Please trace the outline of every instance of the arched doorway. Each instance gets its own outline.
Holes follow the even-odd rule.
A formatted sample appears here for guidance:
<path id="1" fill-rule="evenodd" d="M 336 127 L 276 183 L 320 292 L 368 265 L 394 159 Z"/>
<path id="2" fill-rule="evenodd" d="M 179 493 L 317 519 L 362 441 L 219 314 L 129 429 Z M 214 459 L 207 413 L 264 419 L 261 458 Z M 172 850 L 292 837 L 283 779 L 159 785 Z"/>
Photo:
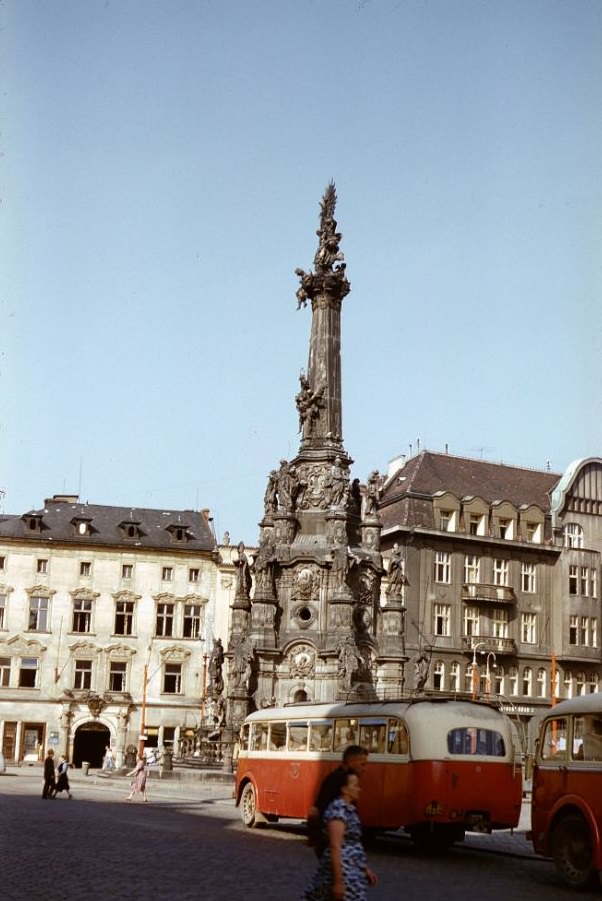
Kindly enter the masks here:
<path id="1" fill-rule="evenodd" d="M 106 746 L 110 744 L 110 731 L 106 726 L 96 721 L 89 721 L 78 727 L 75 733 L 74 740 L 72 765 L 79 768 L 83 760 L 89 762 L 92 768 L 101 768 Z"/>
<path id="2" fill-rule="evenodd" d="M 293 701 L 296 703 L 305 702 L 309 700 L 307 692 L 303 688 L 295 691 L 293 698 Z"/>

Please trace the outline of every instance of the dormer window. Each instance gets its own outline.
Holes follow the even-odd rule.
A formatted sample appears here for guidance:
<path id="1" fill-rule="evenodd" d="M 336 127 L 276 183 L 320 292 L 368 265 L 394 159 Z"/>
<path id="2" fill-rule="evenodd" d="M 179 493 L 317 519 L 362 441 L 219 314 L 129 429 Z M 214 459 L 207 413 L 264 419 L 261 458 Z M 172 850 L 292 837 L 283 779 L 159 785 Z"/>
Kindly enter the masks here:
<path id="1" fill-rule="evenodd" d="M 70 521 L 79 537 L 89 537 L 92 531 L 91 522 L 92 521 L 91 517 L 85 516 L 76 516 Z"/>
<path id="2" fill-rule="evenodd" d="M 165 528 L 170 533 L 171 543 L 181 543 L 179 544 L 187 543 L 191 536 L 190 535 L 187 525 L 178 523 L 179 524 L 171 524 Z"/>
<path id="3" fill-rule="evenodd" d="M 142 535 L 141 525 L 140 521 L 127 520 L 120 523 L 119 527 L 123 534 L 124 538 L 132 540 L 139 539 Z"/>
<path id="4" fill-rule="evenodd" d="M 27 513 L 22 517 L 26 525 L 27 531 L 31 533 L 40 533 L 42 530 L 42 513 Z"/>

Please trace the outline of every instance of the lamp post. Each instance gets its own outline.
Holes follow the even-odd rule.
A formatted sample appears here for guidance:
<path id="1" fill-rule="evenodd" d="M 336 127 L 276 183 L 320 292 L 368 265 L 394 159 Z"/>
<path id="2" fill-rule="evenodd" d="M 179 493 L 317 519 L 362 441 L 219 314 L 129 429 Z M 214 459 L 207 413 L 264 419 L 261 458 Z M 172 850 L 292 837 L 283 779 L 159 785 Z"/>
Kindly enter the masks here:
<path id="1" fill-rule="evenodd" d="M 487 654 L 486 665 L 486 692 L 487 700 L 491 699 L 490 698 L 491 692 L 491 682 L 490 663 L 490 659 L 493 658 L 493 669 L 495 669 L 497 665 L 496 662 L 496 656 L 494 652 L 490 652 Z"/>
<path id="2" fill-rule="evenodd" d="M 146 704 L 147 696 L 148 670 L 150 662 L 152 643 L 152 639 L 148 643 L 143 672 L 143 689 L 142 698 L 141 721 L 138 750 L 139 756 L 144 754 L 145 743 L 147 738 L 146 733 Z"/>
<path id="3" fill-rule="evenodd" d="M 472 672 L 472 696 L 473 700 L 476 699 L 479 686 L 479 673 L 476 655 L 477 650 L 481 647 L 486 647 L 486 642 L 477 642 L 473 647 Z"/>

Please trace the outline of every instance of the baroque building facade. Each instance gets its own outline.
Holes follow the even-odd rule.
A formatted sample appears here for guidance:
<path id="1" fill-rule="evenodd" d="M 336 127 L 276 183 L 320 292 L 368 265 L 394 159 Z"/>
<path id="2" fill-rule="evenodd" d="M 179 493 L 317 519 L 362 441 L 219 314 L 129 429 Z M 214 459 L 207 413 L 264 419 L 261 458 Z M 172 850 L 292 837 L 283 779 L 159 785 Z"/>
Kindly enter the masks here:
<path id="1" fill-rule="evenodd" d="M 43 508 L 20 515 L 0 516 L 0 747 L 7 762 L 36 762 L 49 745 L 64 753 L 78 766 L 84 760 L 99 767 L 106 745 L 112 746 L 119 766 L 141 746 L 166 748 L 177 752 L 182 741 L 193 734 L 204 721 L 222 716 L 218 708 L 209 709 L 209 664 L 217 639 L 226 640 L 234 585 L 233 549 L 227 542 L 217 545 L 208 511 L 173 511 L 81 504 L 76 496 L 57 495 L 45 502 Z"/>
<path id="2" fill-rule="evenodd" d="M 397 567 L 402 572 L 405 650 L 412 662 L 406 675 L 405 689 L 433 692 L 466 692 L 498 699 L 527 724 L 557 699 L 600 690 L 602 674 L 600 643 L 600 567 L 602 547 L 602 460 L 594 457 L 575 462 L 563 475 L 424 451 L 411 458 L 393 460 L 379 496 L 379 510 L 383 525 L 381 540 L 390 580 Z"/>

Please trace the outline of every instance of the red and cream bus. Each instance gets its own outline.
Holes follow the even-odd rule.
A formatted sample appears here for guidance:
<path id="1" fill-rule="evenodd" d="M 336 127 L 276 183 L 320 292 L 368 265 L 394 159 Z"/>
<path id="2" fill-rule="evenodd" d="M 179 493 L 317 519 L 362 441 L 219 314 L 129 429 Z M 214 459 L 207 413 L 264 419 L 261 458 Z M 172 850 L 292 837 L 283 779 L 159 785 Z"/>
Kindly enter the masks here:
<path id="1" fill-rule="evenodd" d="M 486 703 L 442 698 L 376 703 L 302 704 L 262 710 L 248 716 L 241 728 L 235 795 L 243 821 L 248 827 L 283 817 L 304 819 L 326 774 L 340 764 L 343 750 L 350 744 L 359 744 L 369 751 L 368 765 L 362 775 L 362 795 L 358 806 L 362 822 L 369 830 L 395 830 L 403 826 L 418 845 L 440 849 L 464 837 L 465 830 L 489 832 L 497 828 L 509 828 L 518 825 L 522 800 L 522 769 L 514 725 L 501 711 Z"/>
<path id="2" fill-rule="evenodd" d="M 554 706 L 542 721 L 535 753 L 532 790 L 532 825 L 531 836 L 535 850 L 543 855 L 552 857 L 558 871 L 566 882 L 576 887 L 586 887 L 595 884 L 602 867 L 602 693 L 595 693 L 564 701 Z"/>

